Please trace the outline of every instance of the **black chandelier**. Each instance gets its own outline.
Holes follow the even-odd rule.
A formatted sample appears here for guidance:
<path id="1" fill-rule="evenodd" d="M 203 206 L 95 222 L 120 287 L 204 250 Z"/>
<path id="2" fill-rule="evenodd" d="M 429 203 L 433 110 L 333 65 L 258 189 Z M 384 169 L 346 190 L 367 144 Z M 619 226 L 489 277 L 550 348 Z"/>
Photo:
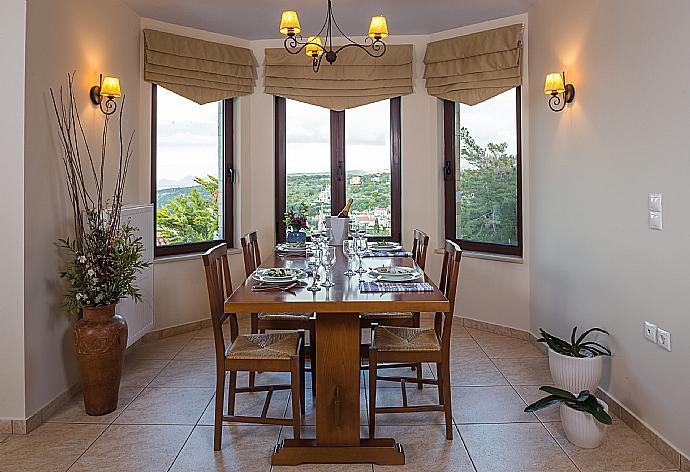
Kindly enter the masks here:
<path id="1" fill-rule="evenodd" d="M 382 40 L 388 36 L 388 30 L 385 16 L 381 15 L 372 17 L 367 37 L 363 45 L 356 42 L 347 36 L 339 27 L 333 16 L 331 0 L 328 0 L 326 19 L 320 31 L 314 36 L 309 36 L 305 42 L 299 34 L 301 30 L 296 11 L 283 11 L 279 31 L 287 36 L 284 43 L 285 49 L 291 54 L 298 54 L 304 50 L 307 56 L 311 58 L 313 71 L 317 73 L 324 55 L 328 64 L 333 64 L 336 60 L 339 52 L 348 47 L 358 47 L 372 57 L 381 57 L 386 51 L 386 45 Z M 334 49 L 333 42 L 333 26 L 349 43 Z M 324 33 L 324 43 L 320 38 Z"/>

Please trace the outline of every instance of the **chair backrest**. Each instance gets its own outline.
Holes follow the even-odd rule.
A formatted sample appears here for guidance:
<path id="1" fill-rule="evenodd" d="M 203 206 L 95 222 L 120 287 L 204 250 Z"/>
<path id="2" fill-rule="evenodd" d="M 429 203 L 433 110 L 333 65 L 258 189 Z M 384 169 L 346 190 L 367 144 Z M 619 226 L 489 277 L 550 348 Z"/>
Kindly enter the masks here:
<path id="1" fill-rule="evenodd" d="M 429 240 L 429 235 L 420 230 L 416 229 L 414 231 L 414 238 L 412 252 L 412 256 L 416 264 L 423 270 L 425 269 L 425 265 Z"/>
<path id="2" fill-rule="evenodd" d="M 226 319 L 230 317 L 230 322 L 231 340 L 234 341 L 238 334 L 238 327 L 236 314 L 231 314 L 225 313 L 224 307 L 225 301 L 232 293 L 232 285 L 227 255 L 227 245 L 223 243 L 208 250 L 202 257 L 206 274 L 206 278 L 214 337 L 216 354 L 218 360 L 224 359 L 225 353 L 225 343 L 222 326 Z"/>
<path id="3" fill-rule="evenodd" d="M 261 265 L 261 257 L 258 242 L 257 232 L 253 231 L 241 237 L 241 243 L 243 251 L 245 271 L 247 278 Z"/>
<path id="4" fill-rule="evenodd" d="M 435 318 L 435 330 L 440 338 L 444 352 L 449 355 L 452 324 L 460 267 L 462 252 L 461 248 L 453 241 L 445 240 L 444 253 L 439 288 L 450 303 L 450 310 L 446 313 L 436 313 Z"/>

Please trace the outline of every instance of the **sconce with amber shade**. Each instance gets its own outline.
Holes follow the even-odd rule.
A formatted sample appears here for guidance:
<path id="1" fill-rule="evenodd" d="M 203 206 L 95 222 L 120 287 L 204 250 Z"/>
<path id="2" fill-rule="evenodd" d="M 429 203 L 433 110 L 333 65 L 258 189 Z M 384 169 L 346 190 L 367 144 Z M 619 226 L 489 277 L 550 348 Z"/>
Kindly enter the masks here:
<path id="1" fill-rule="evenodd" d="M 121 92 L 119 79 L 115 77 L 105 77 L 101 74 L 99 77 L 99 85 L 93 86 L 90 90 L 90 98 L 95 105 L 99 105 L 102 112 L 106 115 L 111 115 L 117 110 L 117 104 L 114 99 L 121 96 Z M 102 100 L 105 96 L 106 100 Z"/>
<path id="2" fill-rule="evenodd" d="M 545 95 L 551 95 L 549 102 L 549 106 L 552 111 L 558 112 L 562 111 L 567 103 L 571 103 L 574 99 L 575 93 L 574 85 L 566 83 L 565 72 L 560 73 L 551 73 L 546 76 L 544 91 Z M 562 93 L 563 97 L 560 96 Z"/>

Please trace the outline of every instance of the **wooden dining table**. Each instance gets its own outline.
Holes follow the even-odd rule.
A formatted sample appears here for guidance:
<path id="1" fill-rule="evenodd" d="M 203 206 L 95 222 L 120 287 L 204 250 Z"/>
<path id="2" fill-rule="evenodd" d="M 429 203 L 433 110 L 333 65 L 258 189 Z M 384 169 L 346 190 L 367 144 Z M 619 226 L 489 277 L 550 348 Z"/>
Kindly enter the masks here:
<path id="1" fill-rule="evenodd" d="M 408 292 L 364 293 L 360 292 L 360 280 L 372 281 L 367 275 L 346 277 L 347 260 L 340 247 L 336 247 L 336 264 L 332 269 L 333 287 L 314 292 L 301 288 L 289 291 L 253 292 L 251 288 L 255 281 L 250 277 L 232 293 L 225 303 L 225 311 L 229 313 L 271 313 L 286 312 L 315 313 L 317 362 L 315 380 L 318 387 L 315 400 L 316 426 L 315 439 L 285 439 L 273 450 L 272 465 L 297 465 L 305 463 L 374 463 L 382 465 L 401 465 L 405 463 L 403 447 L 393 438 L 362 438 L 360 431 L 360 342 L 361 333 L 359 316 L 361 312 L 444 312 L 449 310 L 449 302 L 425 273 L 425 280 L 433 285 L 433 292 Z M 287 257 L 274 253 L 263 261 L 262 267 L 306 268 L 306 259 L 301 257 Z M 365 268 L 385 265 L 414 266 L 412 258 L 399 257 L 363 258 Z"/>

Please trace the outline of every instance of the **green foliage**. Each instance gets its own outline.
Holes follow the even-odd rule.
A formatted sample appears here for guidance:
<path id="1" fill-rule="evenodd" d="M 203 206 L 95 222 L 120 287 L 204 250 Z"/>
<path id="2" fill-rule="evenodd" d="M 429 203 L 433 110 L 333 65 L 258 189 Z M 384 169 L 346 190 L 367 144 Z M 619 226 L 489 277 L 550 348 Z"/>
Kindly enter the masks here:
<path id="1" fill-rule="evenodd" d="M 126 223 L 113 231 L 110 226 L 112 216 L 107 218 L 100 217 L 93 212 L 87 212 L 88 225 L 80 245 L 76 240 L 60 239 L 58 244 L 72 256 L 66 270 L 59 275 L 70 283 L 65 296 L 65 304 L 71 314 L 77 315 L 83 306 L 104 306 L 116 303 L 127 296 L 138 302 L 142 300 L 141 293 L 135 285 L 137 274 L 151 264 L 141 259 L 144 247 L 140 237 L 135 236 L 135 229 Z"/>
<path id="2" fill-rule="evenodd" d="M 194 187 L 188 195 L 179 195 L 168 201 L 166 205 L 158 208 L 156 216 L 157 230 L 157 237 L 165 240 L 167 244 L 175 244 L 208 241 L 218 239 L 218 219 L 219 215 L 218 198 L 218 178 L 209 175 L 208 179 L 198 178 L 194 180 L 205 192 L 200 191 L 198 187 Z"/>
<path id="3" fill-rule="evenodd" d="M 541 386 L 540 390 L 550 394 L 549 395 L 526 407 L 524 412 L 535 412 L 559 403 L 563 403 L 567 406 L 576 410 L 591 414 L 596 420 L 607 425 L 612 425 L 612 419 L 595 397 L 586 390 L 581 391 L 577 397 L 567 391 L 555 387 L 545 386 Z"/>
<path id="4" fill-rule="evenodd" d="M 459 137 L 461 141 L 461 158 L 470 165 L 460 171 L 460 222 L 457 237 L 465 240 L 516 245 L 518 236 L 517 219 L 517 160 L 515 155 L 507 154 L 507 143 L 495 144 L 490 142 L 485 149 L 476 143 L 466 128 L 461 128 Z"/>
<path id="5" fill-rule="evenodd" d="M 592 357 L 600 355 L 611 355 L 611 351 L 604 346 L 594 341 L 584 342 L 585 338 L 592 332 L 600 332 L 609 335 L 608 332 L 600 328 L 592 328 L 586 331 L 576 339 L 577 326 L 572 330 L 570 343 L 546 332 L 542 328 L 540 331 L 542 338 L 538 339 L 538 342 L 544 342 L 554 351 L 566 356 L 582 358 L 587 357 Z"/>

